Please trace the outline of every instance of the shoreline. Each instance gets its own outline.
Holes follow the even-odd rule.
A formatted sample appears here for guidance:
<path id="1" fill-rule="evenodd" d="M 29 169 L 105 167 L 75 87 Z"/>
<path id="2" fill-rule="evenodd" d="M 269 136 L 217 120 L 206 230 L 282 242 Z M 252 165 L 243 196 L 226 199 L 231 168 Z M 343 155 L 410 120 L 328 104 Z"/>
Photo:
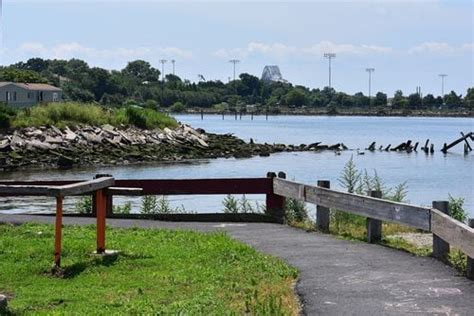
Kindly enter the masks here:
<path id="1" fill-rule="evenodd" d="M 268 117 L 281 116 L 322 116 L 335 117 L 339 116 L 356 117 L 385 117 L 414 118 L 418 117 L 437 118 L 474 118 L 474 111 L 469 112 L 467 111 L 462 113 L 454 112 L 442 113 L 444 112 L 430 113 L 419 112 L 417 113 L 404 114 L 401 112 L 393 112 L 383 114 L 371 112 L 339 112 L 332 114 L 325 111 L 308 112 L 296 111 L 283 111 L 278 113 L 268 113 Z M 210 115 L 222 116 L 223 114 L 228 117 L 252 116 L 252 112 L 222 112 L 210 110 L 203 110 L 202 115 Z M 201 111 L 199 110 L 188 110 L 190 111 L 178 112 L 165 112 L 171 115 L 201 115 Z M 253 116 L 266 116 L 266 112 L 254 112 Z"/>

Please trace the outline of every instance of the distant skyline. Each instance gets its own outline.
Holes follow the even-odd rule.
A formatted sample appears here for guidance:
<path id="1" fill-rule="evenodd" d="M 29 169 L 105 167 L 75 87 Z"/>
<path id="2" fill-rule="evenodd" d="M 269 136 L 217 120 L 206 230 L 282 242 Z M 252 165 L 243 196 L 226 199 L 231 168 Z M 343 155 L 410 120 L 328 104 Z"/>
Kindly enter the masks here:
<path id="1" fill-rule="evenodd" d="M 200 73 L 208 80 L 221 80 L 225 82 L 233 75 L 233 65 L 229 63 L 229 59 L 239 59 L 236 69 L 237 74 L 245 72 L 260 77 L 265 65 L 278 65 L 284 78 L 292 83 L 319 89 L 328 85 L 328 60 L 322 56 L 327 52 L 337 54 L 332 61 L 332 86 L 337 90 L 352 93 L 361 91 L 368 95 L 368 75 L 365 68 L 376 68 L 372 75 L 372 96 L 379 90 L 391 95 L 399 88 L 406 94 L 414 93 L 419 85 L 423 94 L 431 93 L 438 95 L 441 91 L 441 80 L 438 74 L 449 74 L 445 79 L 445 93 L 453 90 L 464 95 L 468 87 L 474 87 L 474 5 L 472 1 L 421 1 L 307 1 L 299 2 L 205 1 L 104 0 L 100 1 L 86 0 L 3 0 L 1 27 L 2 36 L 0 64 L 7 65 L 33 57 L 66 59 L 79 58 L 94 66 L 110 69 L 122 69 L 130 60 L 145 59 L 161 71 L 160 59 L 176 60 L 176 75 L 197 82 Z M 172 73 L 171 62 L 165 65 L 165 73 Z"/>

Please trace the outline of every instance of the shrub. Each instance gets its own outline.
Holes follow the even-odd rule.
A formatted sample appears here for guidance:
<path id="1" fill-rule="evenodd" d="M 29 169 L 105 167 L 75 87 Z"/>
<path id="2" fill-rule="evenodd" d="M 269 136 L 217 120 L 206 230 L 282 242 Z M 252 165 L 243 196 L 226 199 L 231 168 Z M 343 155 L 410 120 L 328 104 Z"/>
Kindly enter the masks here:
<path id="1" fill-rule="evenodd" d="M 157 198 L 156 196 L 144 196 L 142 199 L 142 203 L 140 213 L 145 214 L 167 214 L 182 213 L 186 213 L 184 206 L 179 207 L 175 208 L 171 207 L 169 202 L 166 196 L 161 196 L 161 198 Z"/>
<path id="2" fill-rule="evenodd" d="M 465 222 L 467 219 L 467 212 L 463 207 L 464 203 L 464 199 L 462 198 L 455 198 L 450 195 L 449 196 L 449 212 L 451 217 L 461 222 Z"/>
<path id="3" fill-rule="evenodd" d="M 86 196 L 82 197 L 75 203 L 74 208 L 77 213 L 84 214 L 91 214 L 92 212 L 92 197 L 90 196 Z"/>
<path id="4" fill-rule="evenodd" d="M 229 194 L 226 197 L 223 201 L 222 203 L 224 207 L 223 212 L 226 213 L 237 213 L 239 212 L 238 201 L 235 197 Z"/>
<path id="5" fill-rule="evenodd" d="M 184 112 L 186 109 L 185 105 L 181 102 L 177 101 L 179 102 L 175 102 L 170 108 L 171 113 L 172 112 L 179 113 Z"/>
<path id="6" fill-rule="evenodd" d="M 7 114 L 0 112 L 0 129 L 6 129 L 10 128 L 11 124 L 10 123 L 10 118 Z"/>
<path id="7" fill-rule="evenodd" d="M 285 202 L 285 213 L 286 221 L 290 223 L 296 223 L 303 222 L 308 220 L 308 212 L 305 203 L 296 199 L 291 198 L 287 198 Z"/>

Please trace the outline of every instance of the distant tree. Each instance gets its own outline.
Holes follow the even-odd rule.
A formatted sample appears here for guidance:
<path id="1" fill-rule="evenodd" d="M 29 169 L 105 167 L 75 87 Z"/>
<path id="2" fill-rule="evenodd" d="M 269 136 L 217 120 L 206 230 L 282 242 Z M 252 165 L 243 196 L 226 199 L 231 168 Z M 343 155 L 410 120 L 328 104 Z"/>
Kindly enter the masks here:
<path id="1" fill-rule="evenodd" d="M 377 92 L 377 93 L 373 101 L 373 105 L 376 106 L 386 106 L 387 104 L 387 94 L 386 94 L 382 92 Z"/>
<path id="2" fill-rule="evenodd" d="M 31 70 L 25 70 L 17 69 L 10 67 L 5 68 L 0 68 L 0 81 L 6 81 L 26 83 L 47 83 L 48 80 L 36 72 Z"/>
<path id="3" fill-rule="evenodd" d="M 122 70 L 122 74 L 133 78 L 141 82 L 146 82 L 144 81 L 153 82 L 159 81 L 160 71 L 154 68 L 147 62 L 143 60 L 137 60 L 128 63 L 126 67 Z"/>
<path id="4" fill-rule="evenodd" d="M 407 108 L 408 104 L 408 102 L 407 98 L 403 96 L 403 92 L 401 90 L 397 90 L 394 95 L 392 102 L 392 108 L 397 109 L 403 109 Z"/>
<path id="5" fill-rule="evenodd" d="M 428 94 L 424 96 L 422 100 L 423 107 L 426 108 L 436 107 L 437 105 L 437 103 L 435 98 L 432 94 Z"/>
<path id="6" fill-rule="evenodd" d="M 474 87 L 470 88 L 468 88 L 467 90 L 466 97 L 465 95 L 463 102 L 464 100 L 464 106 L 468 109 L 474 109 Z"/>
<path id="7" fill-rule="evenodd" d="M 294 106 L 298 107 L 302 106 L 306 104 L 306 96 L 304 92 L 299 89 L 293 89 L 285 95 L 285 103 L 290 106 Z"/>
<path id="8" fill-rule="evenodd" d="M 354 100 L 355 106 L 360 107 L 367 107 L 369 104 L 369 98 L 366 96 L 361 92 L 358 92 L 354 94 Z"/>
<path id="9" fill-rule="evenodd" d="M 446 106 L 447 106 L 450 108 L 460 107 L 462 104 L 462 95 L 458 95 L 453 91 L 452 90 L 449 94 L 445 95 L 444 99 L 445 101 Z"/>
<path id="10" fill-rule="evenodd" d="M 411 109 L 417 109 L 421 108 L 422 102 L 422 100 L 419 94 L 417 93 L 413 93 L 408 96 L 408 107 Z"/>

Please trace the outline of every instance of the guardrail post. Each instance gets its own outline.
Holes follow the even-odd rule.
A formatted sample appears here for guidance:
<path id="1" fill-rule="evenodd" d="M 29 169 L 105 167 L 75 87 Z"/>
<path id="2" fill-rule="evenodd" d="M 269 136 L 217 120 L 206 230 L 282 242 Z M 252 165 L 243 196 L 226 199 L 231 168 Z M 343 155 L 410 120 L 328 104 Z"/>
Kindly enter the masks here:
<path id="1" fill-rule="evenodd" d="M 367 218 L 366 222 L 367 234 L 367 242 L 372 243 L 380 242 L 382 237 L 382 221 L 380 220 L 375 219 L 371 218 Z M 382 198 L 382 192 L 377 190 L 373 190 L 368 192 L 368 195 L 371 197 L 378 198 Z"/>
<path id="2" fill-rule="evenodd" d="M 96 217 L 97 219 L 97 253 L 100 254 L 105 252 L 105 238 L 106 216 L 106 196 L 105 191 L 102 189 L 95 192 L 96 200 L 97 213 Z"/>
<path id="3" fill-rule="evenodd" d="M 106 195 L 106 215 L 112 215 L 113 213 L 113 195 Z M 92 215 L 96 216 L 97 214 L 97 200 L 96 193 L 93 193 L 92 210 Z M 108 174 L 95 174 L 94 179 L 105 177 L 112 177 L 112 175 Z"/>
<path id="4" fill-rule="evenodd" d="M 433 251 L 432 256 L 442 261 L 447 261 L 450 249 L 450 247 L 449 243 L 444 240 L 440 237 L 434 234 L 433 235 Z M 450 215 L 449 212 L 449 202 L 447 201 L 433 201 L 432 203 L 432 207 L 436 209 L 445 214 Z"/>
<path id="5" fill-rule="evenodd" d="M 56 208 L 55 231 L 55 242 L 54 261 L 54 265 L 53 269 L 60 268 L 61 262 L 61 255 L 62 233 L 62 226 L 63 204 L 63 197 L 61 196 L 57 196 L 56 199 Z"/>
<path id="6" fill-rule="evenodd" d="M 468 256 L 467 259 L 466 275 L 468 279 L 474 280 L 474 258 L 472 258 Z M 468 220 L 468 226 L 472 228 L 474 228 L 474 218 L 472 218 Z"/>
<path id="7" fill-rule="evenodd" d="M 316 207 L 316 221 L 317 229 L 322 232 L 327 233 L 329 233 L 330 217 L 330 210 L 329 208 L 318 205 Z M 326 188 L 330 189 L 330 181 L 326 180 L 318 180 L 317 182 L 317 186 L 320 187 Z"/>
<path id="8" fill-rule="evenodd" d="M 273 186 L 272 184 L 271 193 L 266 195 L 266 212 L 277 220 L 278 222 L 283 223 L 284 218 L 285 214 L 285 198 L 281 196 L 277 195 L 273 193 Z M 266 177 L 274 179 L 277 175 L 273 172 L 268 172 Z M 285 172 L 279 172 L 278 176 L 281 178 L 286 178 Z"/>

